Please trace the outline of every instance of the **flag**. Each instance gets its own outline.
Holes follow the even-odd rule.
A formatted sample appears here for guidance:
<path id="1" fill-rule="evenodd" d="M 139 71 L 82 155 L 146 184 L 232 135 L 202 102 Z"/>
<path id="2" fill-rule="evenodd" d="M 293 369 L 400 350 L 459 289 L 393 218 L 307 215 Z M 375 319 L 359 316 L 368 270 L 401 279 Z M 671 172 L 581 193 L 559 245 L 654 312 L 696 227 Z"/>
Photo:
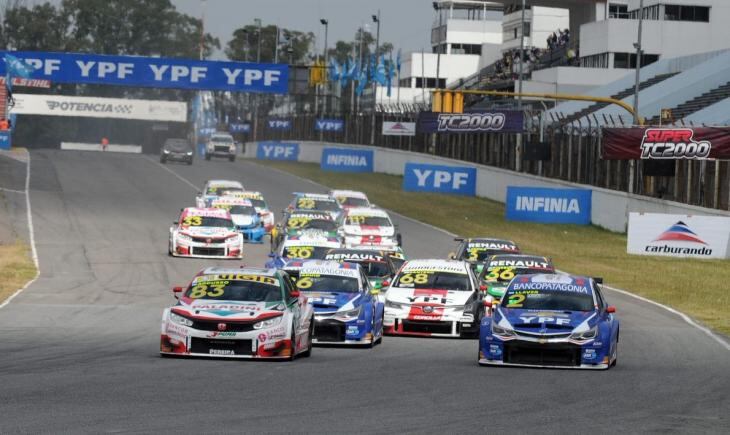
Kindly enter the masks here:
<path id="1" fill-rule="evenodd" d="M 387 83 L 385 60 L 384 55 L 381 55 L 380 59 L 375 69 L 374 78 L 372 79 L 382 86 L 385 86 Z"/>
<path id="2" fill-rule="evenodd" d="M 358 85 L 356 89 L 355 90 L 357 96 L 363 95 L 362 94 L 362 93 L 367 85 L 368 81 L 368 74 L 366 70 L 362 69 L 359 73 L 360 75 L 358 81 Z"/>
<path id="3" fill-rule="evenodd" d="M 396 60 L 396 68 L 398 75 L 399 76 L 400 76 L 401 66 L 401 49 L 399 49 L 397 53 Z"/>
<path id="4" fill-rule="evenodd" d="M 340 83 L 343 88 L 347 86 L 348 81 L 352 78 L 350 75 L 350 59 L 346 58 L 344 63 L 342 64 L 342 68 L 340 76 Z"/>
<path id="5" fill-rule="evenodd" d="M 335 58 L 330 58 L 329 73 L 329 80 L 337 82 L 340 78 L 341 73 L 340 72 L 340 66 Z"/>

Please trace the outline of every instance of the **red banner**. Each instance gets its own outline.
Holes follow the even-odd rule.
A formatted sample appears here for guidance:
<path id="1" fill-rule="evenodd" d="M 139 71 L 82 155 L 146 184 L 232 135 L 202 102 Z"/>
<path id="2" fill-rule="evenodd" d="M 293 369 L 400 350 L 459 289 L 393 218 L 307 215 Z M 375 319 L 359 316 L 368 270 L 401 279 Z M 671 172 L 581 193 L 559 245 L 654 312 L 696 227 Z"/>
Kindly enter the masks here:
<path id="1" fill-rule="evenodd" d="M 603 160 L 638 160 L 645 159 L 650 160 L 703 159 L 730 159 L 730 127 L 704 127 L 700 128 L 672 127 L 637 127 L 635 128 L 603 128 L 602 156 Z"/>

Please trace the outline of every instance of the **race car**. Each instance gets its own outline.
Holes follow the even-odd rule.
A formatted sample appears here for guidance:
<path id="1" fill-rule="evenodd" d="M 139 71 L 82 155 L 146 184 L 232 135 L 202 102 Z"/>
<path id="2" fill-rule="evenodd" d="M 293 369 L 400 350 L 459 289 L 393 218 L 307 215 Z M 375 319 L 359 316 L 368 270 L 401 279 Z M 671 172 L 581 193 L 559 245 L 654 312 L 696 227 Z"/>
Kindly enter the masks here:
<path id="1" fill-rule="evenodd" d="M 401 235 L 396 233 L 396 228 L 393 224 L 387 212 L 381 209 L 373 208 L 357 207 L 346 210 L 341 232 L 344 238 L 345 247 L 364 246 L 382 247 L 386 249 L 401 245 Z"/>
<path id="2" fill-rule="evenodd" d="M 270 260 L 266 263 L 266 267 L 282 268 L 290 259 L 323 259 L 326 253 L 331 249 L 337 248 L 341 247 L 340 239 L 329 237 L 326 233 L 316 230 L 306 230 L 299 235 L 285 238 L 278 248 L 273 253 L 269 254 Z"/>
<path id="3" fill-rule="evenodd" d="M 487 260 L 490 256 L 498 254 L 518 254 L 521 252 L 518 246 L 514 242 L 507 240 L 492 238 L 455 238 L 454 240 L 460 242 L 457 252 L 449 254 L 449 258 L 452 259 L 468 261 L 472 266 L 475 273 L 479 274 L 483 267 L 483 262 Z"/>
<path id="4" fill-rule="evenodd" d="M 232 136 L 225 132 L 215 132 L 210 137 L 206 144 L 205 153 L 205 159 L 210 161 L 212 157 L 221 157 L 228 158 L 231 162 L 235 161 L 237 149 L 236 144 Z"/>
<path id="5" fill-rule="evenodd" d="M 324 256 L 324 260 L 353 263 L 359 264 L 363 269 L 373 289 L 382 290 L 384 282 L 388 283 L 396 273 L 397 269 L 392 258 L 385 251 L 341 248 L 343 249 L 332 249 Z"/>
<path id="6" fill-rule="evenodd" d="M 247 199 L 227 196 L 223 196 L 212 200 L 211 205 L 212 208 L 220 208 L 228 210 L 235 225 L 237 230 L 243 235 L 245 242 L 254 243 L 263 243 L 263 238 L 265 234 L 263 223 L 251 202 Z"/>
<path id="7" fill-rule="evenodd" d="M 234 191 L 224 190 L 223 193 L 226 196 L 231 196 L 244 199 L 248 199 L 252 204 L 261 218 L 262 222 L 263 222 L 266 233 L 270 233 L 275 225 L 275 215 L 270 209 L 266 201 L 261 193 L 257 191 L 240 191 L 238 190 Z"/>
<path id="8" fill-rule="evenodd" d="M 383 320 L 384 304 L 378 300 L 378 290 L 371 288 L 362 268 L 358 264 L 315 260 L 292 260 L 283 268 L 293 279 L 297 288 L 310 299 L 313 305 L 315 314 L 314 344 L 361 345 L 372 346 L 383 339 Z"/>
<path id="9" fill-rule="evenodd" d="M 211 201 L 221 196 L 222 191 L 225 190 L 228 195 L 235 191 L 243 191 L 245 190 L 241 182 L 230 180 L 208 180 L 205 185 L 202 192 L 199 192 L 196 198 L 196 206 L 199 208 L 204 208 L 209 206 Z"/>
<path id="10" fill-rule="evenodd" d="M 178 221 L 174 221 L 169 231 L 169 245 L 168 250 L 170 255 L 177 256 L 207 258 L 238 259 L 242 258 L 243 245 L 244 241 L 243 235 L 237 231 L 229 212 L 225 209 L 207 208 L 186 208 L 182 210 Z"/>
<path id="11" fill-rule="evenodd" d="M 332 218 L 331 214 L 324 212 L 305 210 L 298 210 L 294 210 L 286 211 L 280 224 L 275 227 L 271 234 L 271 239 L 272 247 L 278 247 L 285 237 L 299 235 L 302 231 L 310 229 L 321 230 L 331 237 L 339 237 L 339 226 Z"/>
<path id="12" fill-rule="evenodd" d="M 350 190 L 330 190 L 329 195 L 336 199 L 344 209 L 355 207 L 370 207 L 371 205 L 367 196 L 367 195 L 362 192 Z"/>
<path id="13" fill-rule="evenodd" d="M 529 274 L 544 273 L 555 273 L 555 269 L 551 260 L 545 257 L 532 255 L 514 254 L 499 254 L 490 257 L 485 263 L 478 277 L 478 281 L 486 299 L 496 304 L 502 297 L 509 283 L 515 276 Z"/>
<path id="14" fill-rule="evenodd" d="M 485 316 L 481 322 L 478 363 L 484 365 L 505 365 L 591 369 L 607 369 L 616 364 L 619 335 L 619 322 L 615 315 L 615 307 L 608 305 L 601 291 L 598 280 L 589 277 L 555 274 L 520 275 L 513 279 L 492 316 Z"/>
<path id="15" fill-rule="evenodd" d="M 456 337 L 469 337 L 478 335 L 480 321 L 484 314 L 484 308 L 474 274 L 466 261 L 429 259 L 407 261 L 399 271 L 387 291 L 385 303 L 385 334 L 402 335 Z"/>
<path id="16" fill-rule="evenodd" d="M 299 210 L 303 210 L 324 212 L 330 214 L 333 220 L 338 221 L 343 210 L 338 201 L 334 198 L 326 194 L 310 193 L 294 193 L 295 197 L 294 198 L 287 208 L 287 211 Z"/>
<path id="17" fill-rule="evenodd" d="M 198 273 L 186 288 L 178 287 L 173 288 L 174 296 L 180 300 L 176 305 L 165 309 L 162 316 L 160 351 L 161 355 L 196 356 L 231 358 L 293 359 L 298 355 L 310 357 L 312 349 L 312 337 L 314 330 L 314 310 L 307 298 L 298 291 L 286 274 L 276 270 L 252 268 L 207 268 Z"/>

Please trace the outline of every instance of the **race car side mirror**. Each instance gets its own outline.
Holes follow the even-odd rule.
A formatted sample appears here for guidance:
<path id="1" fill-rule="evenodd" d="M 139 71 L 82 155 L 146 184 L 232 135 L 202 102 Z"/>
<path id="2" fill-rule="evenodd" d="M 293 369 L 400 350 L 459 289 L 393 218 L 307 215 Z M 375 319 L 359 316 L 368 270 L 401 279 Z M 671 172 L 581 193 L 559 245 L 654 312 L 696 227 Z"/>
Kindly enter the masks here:
<path id="1" fill-rule="evenodd" d="M 480 291 L 487 291 L 488 289 L 487 285 L 483 284 L 479 286 Z"/>
<path id="2" fill-rule="evenodd" d="M 614 306 L 609 306 L 606 308 L 606 312 L 609 313 L 615 313 L 616 311 L 616 307 Z"/>
<path id="3" fill-rule="evenodd" d="M 484 299 L 483 302 L 483 306 L 487 308 L 491 308 L 493 305 L 492 301 L 488 299 Z"/>
<path id="4" fill-rule="evenodd" d="M 174 225 L 177 225 L 178 223 L 178 221 L 174 220 L 176 221 L 172 221 L 173 226 Z"/>
<path id="5" fill-rule="evenodd" d="M 390 281 L 386 281 L 388 280 L 381 282 L 381 288 L 385 288 L 390 286 Z"/>
<path id="6" fill-rule="evenodd" d="M 301 294 L 300 291 L 296 290 L 295 290 L 291 292 L 290 295 L 293 298 L 299 298 Z"/>
<path id="7" fill-rule="evenodd" d="M 176 299 L 179 298 L 180 294 L 183 292 L 183 288 L 179 286 L 175 286 L 177 287 L 173 287 L 172 291 Z"/>

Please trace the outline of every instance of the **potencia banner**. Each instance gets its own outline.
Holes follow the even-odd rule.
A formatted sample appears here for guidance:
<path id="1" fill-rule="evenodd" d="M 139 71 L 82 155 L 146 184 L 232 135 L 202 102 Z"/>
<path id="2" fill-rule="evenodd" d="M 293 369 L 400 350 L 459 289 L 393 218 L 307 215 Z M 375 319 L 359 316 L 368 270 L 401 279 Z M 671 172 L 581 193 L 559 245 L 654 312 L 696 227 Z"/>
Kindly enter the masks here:
<path id="1" fill-rule="evenodd" d="M 693 128 L 678 128 L 639 127 L 635 128 L 603 128 L 602 158 L 606 160 L 675 159 L 730 159 L 730 128 L 711 127 Z"/>

